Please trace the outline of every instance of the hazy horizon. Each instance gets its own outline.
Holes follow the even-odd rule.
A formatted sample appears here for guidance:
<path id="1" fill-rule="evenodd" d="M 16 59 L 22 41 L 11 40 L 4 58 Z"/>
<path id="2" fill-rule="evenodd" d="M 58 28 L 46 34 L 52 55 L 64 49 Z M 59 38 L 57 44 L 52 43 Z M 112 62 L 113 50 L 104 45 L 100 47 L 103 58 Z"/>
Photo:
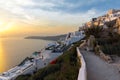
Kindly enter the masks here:
<path id="1" fill-rule="evenodd" d="M 119 1 L 117 0 L 117 4 L 114 0 L 114 2 L 111 0 L 108 1 L 104 0 L 98 1 L 94 0 L 88 1 L 90 0 L 62 0 L 58 1 L 54 0 L 0 0 L 0 22 L 0 36 L 5 37 L 21 36 L 40 35 L 52 35 L 63 34 L 77 30 L 79 26 L 88 21 L 92 18 L 95 17 L 105 14 L 107 10 L 115 8 L 115 9 L 119 9 Z"/>

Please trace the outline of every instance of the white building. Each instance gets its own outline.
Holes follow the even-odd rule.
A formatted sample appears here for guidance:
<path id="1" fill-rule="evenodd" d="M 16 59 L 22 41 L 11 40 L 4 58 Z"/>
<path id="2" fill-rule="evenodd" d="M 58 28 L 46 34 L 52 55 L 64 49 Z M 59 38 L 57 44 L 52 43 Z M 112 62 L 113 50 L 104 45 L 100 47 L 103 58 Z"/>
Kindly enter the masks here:
<path id="1" fill-rule="evenodd" d="M 108 15 L 108 19 L 112 21 L 113 20 L 118 19 L 116 18 L 120 17 L 120 10 L 119 10 L 111 9 L 113 10 L 109 10 L 107 14 Z"/>
<path id="2" fill-rule="evenodd" d="M 69 33 L 66 38 L 65 43 L 67 45 L 71 44 L 80 40 L 83 38 L 84 38 L 85 34 L 84 35 L 84 31 L 77 31 L 73 33 Z"/>
<path id="3" fill-rule="evenodd" d="M 4 73 L 0 75 L 0 80 L 13 80 L 18 76 L 22 74 L 32 74 L 35 69 L 35 64 L 33 60 L 33 62 L 29 61 L 26 61 L 23 65 L 17 66 L 11 69 L 6 72 L 4 72 Z"/>

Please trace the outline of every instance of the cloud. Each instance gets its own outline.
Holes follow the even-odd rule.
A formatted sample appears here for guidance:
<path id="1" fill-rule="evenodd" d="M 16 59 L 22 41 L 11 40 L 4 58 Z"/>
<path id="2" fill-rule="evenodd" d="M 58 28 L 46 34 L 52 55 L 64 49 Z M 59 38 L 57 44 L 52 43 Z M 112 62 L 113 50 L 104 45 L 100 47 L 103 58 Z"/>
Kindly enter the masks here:
<path id="1" fill-rule="evenodd" d="M 75 25 L 81 24 L 89 20 L 90 18 L 98 16 L 103 14 L 106 10 L 101 9 L 98 5 L 97 7 L 98 4 L 105 7 L 106 6 L 101 3 L 108 3 L 111 1 L 101 0 L 100 1 L 94 0 L 0 0 L 0 10 L 1 8 L 0 14 L 4 16 L 2 17 L 8 18 L 9 16 L 9 20 L 18 21 L 19 21 L 30 24 L 44 26 L 58 26 L 58 24 L 62 26 L 63 25 Z M 3 15 L 4 12 L 7 15 Z M 117 4 L 119 3 L 114 3 Z"/>

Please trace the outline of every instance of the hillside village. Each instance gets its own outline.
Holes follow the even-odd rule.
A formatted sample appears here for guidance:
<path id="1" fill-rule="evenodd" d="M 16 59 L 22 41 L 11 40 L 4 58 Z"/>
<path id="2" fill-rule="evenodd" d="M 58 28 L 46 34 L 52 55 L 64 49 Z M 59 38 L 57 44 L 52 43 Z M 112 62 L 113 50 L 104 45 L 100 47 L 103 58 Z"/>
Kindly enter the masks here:
<path id="1" fill-rule="evenodd" d="M 112 9 L 110 10 L 104 15 L 97 18 L 92 18 L 92 20 L 86 23 L 85 24 L 82 28 L 85 32 L 85 33 L 88 38 L 91 34 L 92 35 L 95 37 L 96 41 L 96 43 L 95 41 L 96 45 L 99 45 L 103 52 L 105 52 L 107 54 L 111 55 L 118 54 L 116 55 L 120 56 L 119 52 L 120 50 L 119 46 L 120 42 L 120 10 Z"/>
<path id="2" fill-rule="evenodd" d="M 93 25 L 97 26 L 100 25 L 98 26 L 103 26 L 103 28 L 109 28 L 111 26 L 113 27 L 114 31 L 120 33 L 120 10 L 112 9 L 110 10 L 104 15 L 97 18 L 92 18 L 92 20 L 86 23 L 85 24 L 83 27 L 89 27 Z M 110 24 L 111 24 L 112 25 L 110 25 Z"/>

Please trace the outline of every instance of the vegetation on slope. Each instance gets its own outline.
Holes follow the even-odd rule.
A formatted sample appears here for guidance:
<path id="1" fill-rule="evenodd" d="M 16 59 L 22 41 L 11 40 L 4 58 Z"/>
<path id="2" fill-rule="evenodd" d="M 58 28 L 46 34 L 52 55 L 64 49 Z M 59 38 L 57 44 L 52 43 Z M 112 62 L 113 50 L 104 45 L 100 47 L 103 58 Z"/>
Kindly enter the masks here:
<path id="1" fill-rule="evenodd" d="M 99 45 L 100 45 L 103 52 L 110 55 L 116 55 L 120 56 L 120 35 L 118 34 L 112 34 L 113 36 L 108 38 L 98 39 L 97 41 Z"/>
<path id="2" fill-rule="evenodd" d="M 71 48 L 63 53 L 64 54 L 60 56 L 57 60 L 56 64 L 50 64 L 44 68 L 43 68 L 38 71 L 33 75 L 22 75 L 16 78 L 18 79 L 15 80 L 77 80 L 78 75 L 80 66 L 80 63 L 77 57 L 76 47 L 80 45 L 78 44 L 82 43 L 80 41 L 75 43 L 73 44 L 75 45 L 71 46 Z"/>
<path id="3" fill-rule="evenodd" d="M 120 56 L 120 35 L 116 32 L 115 32 L 113 27 L 115 27 L 115 25 L 112 25 L 116 23 L 110 23 L 110 26 L 108 26 L 108 29 L 105 29 L 101 26 L 91 26 L 90 28 L 86 28 L 85 30 L 85 34 L 89 37 L 91 35 L 95 36 L 96 40 L 96 42 L 99 46 L 100 44 L 100 46 L 102 50 L 105 54 L 113 55 L 117 55 Z"/>
<path id="4" fill-rule="evenodd" d="M 97 38 L 99 38 L 100 37 L 102 32 L 104 31 L 103 27 L 96 26 L 92 26 L 89 28 L 84 29 L 86 35 L 88 36 L 92 35 L 96 37 Z"/>

